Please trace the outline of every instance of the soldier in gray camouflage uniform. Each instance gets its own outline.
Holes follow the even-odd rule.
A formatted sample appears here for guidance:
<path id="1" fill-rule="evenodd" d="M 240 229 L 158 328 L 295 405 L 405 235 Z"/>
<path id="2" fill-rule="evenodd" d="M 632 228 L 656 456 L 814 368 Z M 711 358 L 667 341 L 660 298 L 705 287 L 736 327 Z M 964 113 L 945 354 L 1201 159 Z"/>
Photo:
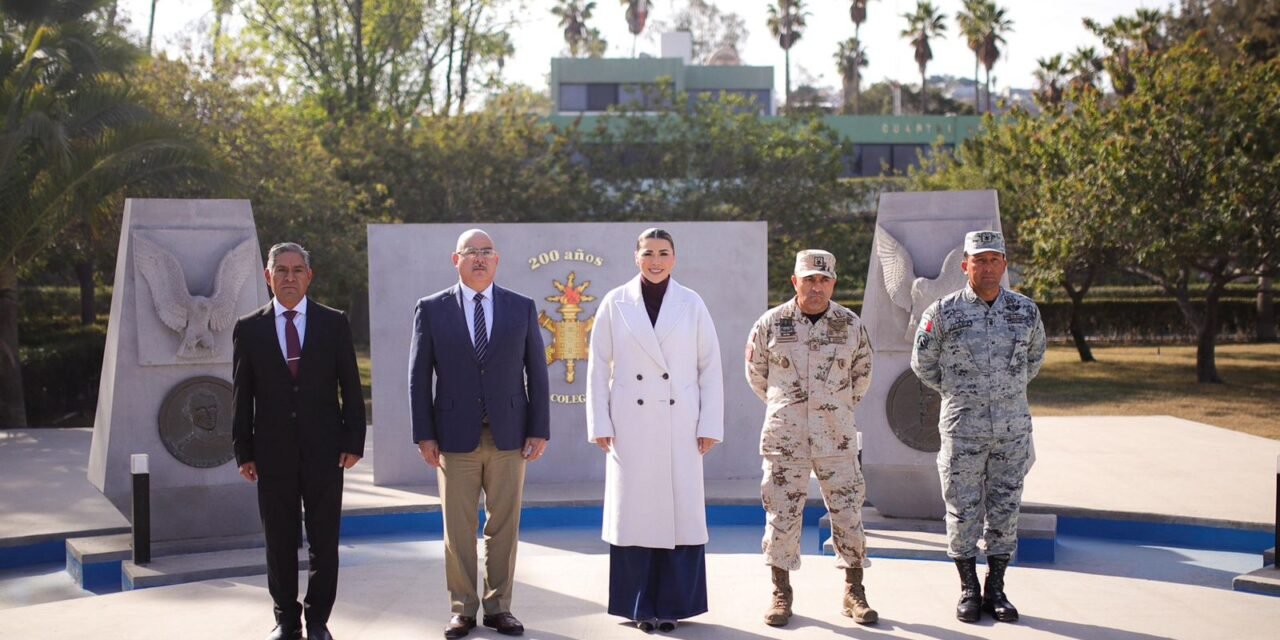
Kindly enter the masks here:
<path id="1" fill-rule="evenodd" d="M 977 622 L 983 609 L 1002 622 L 1017 621 L 1018 613 L 1004 593 L 1004 572 L 1017 544 L 1017 524 L 1024 478 L 1032 460 L 1031 421 L 1026 393 L 1027 383 L 1040 371 L 1047 344 L 1039 310 L 1029 298 L 999 286 L 1007 265 L 1003 235 L 992 230 L 967 233 L 963 266 L 970 285 L 933 303 L 921 317 L 912 357 L 912 368 L 922 382 L 942 394 L 940 422 L 941 446 L 937 461 L 947 513 L 948 555 L 955 560 L 963 584 L 956 617 L 965 622 Z M 976 569 L 979 536 L 984 538 L 988 569 L 984 588 L 980 589 Z"/>
<path id="2" fill-rule="evenodd" d="M 847 577 L 842 612 L 860 624 L 874 623 L 879 615 L 868 605 L 862 581 L 866 546 L 861 514 L 866 489 L 857 456 L 857 433 L 852 412 L 871 384 L 872 351 L 865 328 L 856 314 L 830 300 L 836 280 L 834 256 L 826 251 L 810 250 L 798 252 L 792 281 L 797 297 L 765 313 L 754 325 L 746 346 L 746 374 L 749 384 L 767 406 L 760 447 L 763 461 L 762 501 L 768 517 L 762 546 L 774 583 L 773 602 L 764 619 L 768 625 L 784 626 L 791 615 L 792 594 L 788 572 L 799 568 L 802 519 L 811 470 L 816 475 L 829 513 L 838 568 L 844 569 Z"/>

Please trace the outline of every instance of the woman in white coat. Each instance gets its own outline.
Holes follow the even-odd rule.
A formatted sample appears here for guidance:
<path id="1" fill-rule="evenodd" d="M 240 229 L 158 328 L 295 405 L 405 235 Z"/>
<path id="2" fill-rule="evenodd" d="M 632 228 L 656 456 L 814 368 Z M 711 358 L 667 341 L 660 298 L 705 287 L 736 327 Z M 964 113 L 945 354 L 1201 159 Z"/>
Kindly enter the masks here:
<path id="1" fill-rule="evenodd" d="M 607 294 L 599 305 L 590 342 L 587 391 L 588 437 L 607 454 L 602 538 L 611 545 L 609 613 L 633 620 L 642 630 L 674 631 L 678 620 L 707 612 L 704 546 L 708 539 L 705 513 L 702 456 L 723 438 L 723 381 L 718 341 L 711 317 L 699 295 L 670 278 L 676 259 L 673 237 L 662 229 L 648 229 L 640 234 L 634 258 L 641 274 Z"/>

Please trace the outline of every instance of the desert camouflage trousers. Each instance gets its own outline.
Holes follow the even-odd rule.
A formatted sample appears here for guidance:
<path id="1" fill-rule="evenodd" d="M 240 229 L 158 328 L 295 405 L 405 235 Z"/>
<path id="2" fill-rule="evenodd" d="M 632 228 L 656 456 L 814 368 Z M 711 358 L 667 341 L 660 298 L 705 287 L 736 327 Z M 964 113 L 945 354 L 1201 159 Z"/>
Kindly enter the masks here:
<path id="1" fill-rule="evenodd" d="M 948 539 L 948 555 L 952 558 L 970 558 L 978 555 L 978 540 L 983 537 L 986 555 L 1012 554 L 1016 551 L 1018 519 L 1025 476 L 1031 464 L 1031 435 L 1027 433 L 1010 437 L 954 437 L 943 434 L 937 462 L 946 509 L 945 521 Z"/>
<path id="2" fill-rule="evenodd" d="M 797 570 L 801 565 L 800 546 L 803 525 L 803 514 L 811 471 L 817 477 L 823 498 L 830 516 L 832 533 L 838 568 L 861 567 L 865 556 L 866 541 L 862 520 L 862 508 L 865 496 L 865 482 L 857 459 L 851 455 L 844 456 L 797 459 L 783 456 L 765 456 L 763 464 L 762 501 L 767 516 L 762 546 L 767 565 L 791 571 Z"/>

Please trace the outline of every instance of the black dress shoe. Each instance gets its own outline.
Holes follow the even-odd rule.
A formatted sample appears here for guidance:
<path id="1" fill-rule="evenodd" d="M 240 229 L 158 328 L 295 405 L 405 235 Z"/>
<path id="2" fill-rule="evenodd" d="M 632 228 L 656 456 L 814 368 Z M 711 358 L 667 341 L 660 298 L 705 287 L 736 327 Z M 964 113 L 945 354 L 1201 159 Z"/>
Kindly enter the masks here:
<path id="1" fill-rule="evenodd" d="M 307 640 L 334 640 L 324 623 L 319 625 L 307 625 L 306 636 Z"/>
<path id="2" fill-rule="evenodd" d="M 508 612 L 490 615 L 486 614 L 483 618 L 483 622 L 484 626 L 495 629 L 500 633 L 504 635 L 522 635 L 524 631 L 524 627 L 516 617 Z"/>
<path id="3" fill-rule="evenodd" d="M 476 625 L 476 619 L 472 616 L 454 615 L 451 618 L 444 632 L 444 638 L 453 639 L 465 637 Z"/>
<path id="4" fill-rule="evenodd" d="M 292 627 L 285 627 L 281 625 L 277 625 L 268 636 L 266 640 L 302 640 L 302 634 L 301 629 Z"/>

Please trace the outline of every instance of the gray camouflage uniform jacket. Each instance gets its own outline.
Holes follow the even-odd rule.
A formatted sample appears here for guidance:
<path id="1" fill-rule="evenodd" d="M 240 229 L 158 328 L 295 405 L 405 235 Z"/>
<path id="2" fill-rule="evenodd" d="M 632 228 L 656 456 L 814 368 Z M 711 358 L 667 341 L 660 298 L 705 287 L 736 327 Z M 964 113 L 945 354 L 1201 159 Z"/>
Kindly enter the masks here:
<path id="1" fill-rule="evenodd" d="M 779 455 L 794 458 L 813 458 L 856 454 L 856 429 L 853 409 L 866 393 L 871 381 L 872 351 L 865 327 L 855 313 L 833 302 L 816 324 L 811 324 L 793 299 L 765 313 L 753 327 L 746 347 L 746 376 L 752 389 L 767 405 L 760 446 L 761 455 Z"/>
<path id="2" fill-rule="evenodd" d="M 926 310 L 920 320 L 911 361 L 912 369 L 923 383 L 941 393 L 942 402 L 939 428 L 944 435 L 967 437 L 997 436 L 1002 437 L 1030 433 L 1031 419 L 1026 393 L 1027 383 L 1037 375 L 1044 361 L 1046 338 L 1039 310 L 1030 298 L 1003 288 L 991 306 L 982 301 L 970 287 L 942 297 Z"/>

